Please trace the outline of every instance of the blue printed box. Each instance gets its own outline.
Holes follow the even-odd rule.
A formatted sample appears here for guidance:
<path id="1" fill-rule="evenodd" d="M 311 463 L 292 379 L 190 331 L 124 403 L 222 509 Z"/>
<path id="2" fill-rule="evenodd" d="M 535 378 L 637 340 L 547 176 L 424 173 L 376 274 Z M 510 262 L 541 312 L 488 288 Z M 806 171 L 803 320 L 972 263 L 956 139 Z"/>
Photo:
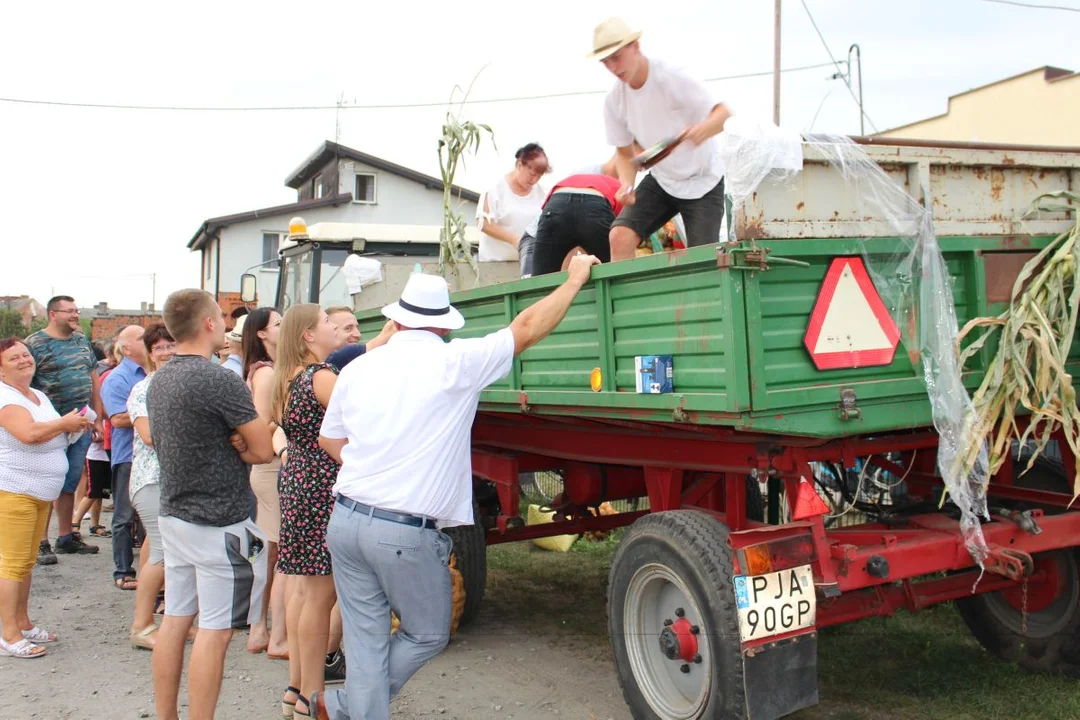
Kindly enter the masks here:
<path id="1" fill-rule="evenodd" d="M 672 356 L 666 355 L 648 355 L 635 357 L 636 380 L 636 393 L 654 394 L 669 393 L 673 392 L 673 373 Z"/>

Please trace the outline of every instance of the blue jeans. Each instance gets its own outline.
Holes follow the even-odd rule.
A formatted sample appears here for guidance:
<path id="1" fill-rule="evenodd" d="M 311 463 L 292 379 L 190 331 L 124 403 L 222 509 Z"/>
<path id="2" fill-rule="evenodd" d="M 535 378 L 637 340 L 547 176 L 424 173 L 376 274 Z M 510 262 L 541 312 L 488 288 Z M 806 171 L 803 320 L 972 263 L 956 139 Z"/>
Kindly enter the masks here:
<path id="1" fill-rule="evenodd" d="M 345 655 L 349 666 L 344 689 L 325 693 L 326 707 L 331 720 L 389 720 L 389 702 L 414 673 L 448 644 L 452 607 L 452 589 L 448 564 L 453 542 L 443 532 L 380 520 L 335 502 L 327 532 L 327 543 L 332 557 L 335 586 L 343 622 Z M 391 607 L 402 621 L 397 633 L 390 635 Z"/>
<path id="2" fill-rule="evenodd" d="M 131 462 L 115 464 L 112 468 L 112 494 L 114 506 L 112 521 L 112 552 L 114 563 L 114 579 L 121 579 L 127 577 L 135 577 L 136 573 L 133 568 L 134 555 L 133 546 L 133 529 L 134 513 L 129 492 L 130 484 Z"/>
<path id="3" fill-rule="evenodd" d="M 75 442 L 69 445 L 66 451 L 69 466 L 62 489 L 62 493 L 74 494 L 78 487 L 86 462 L 86 458 L 91 442 L 91 436 L 90 432 L 84 432 L 82 436 Z"/>

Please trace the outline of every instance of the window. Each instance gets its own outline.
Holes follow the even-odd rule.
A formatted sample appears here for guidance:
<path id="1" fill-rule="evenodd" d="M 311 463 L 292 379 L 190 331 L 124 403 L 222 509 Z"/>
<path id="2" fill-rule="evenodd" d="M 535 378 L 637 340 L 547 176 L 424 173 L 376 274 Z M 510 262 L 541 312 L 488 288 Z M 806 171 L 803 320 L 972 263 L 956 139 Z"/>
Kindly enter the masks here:
<path id="1" fill-rule="evenodd" d="M 376 175 L 369 173 L 356 173 L 355 179 L 354 201 L 360 203 L 367 203 L 372 204 L 376 203 Z"/>
<path id="2" fill-rule="evenodd" d="M 316 199 L 322 198 L 323 196 L 322 176 L 319 173 L 312 181 L 312 197 Z"/>
<path id="3" fill-rule="evenodd" d="M 212 279 L 213 255 L 214 243 L 211 241 L 204 247 L 203 254 L 205 269 L 205 277 L 208 282 Z"/>
<path id="4" fill-rule="evenodd" d="M 261 261 L 265 263 L 270 261 L 276 259 L 278 252 L 279 245 L 282 234 L 275 232 L 264 232 L 262 235 L 262 256 Z"/>

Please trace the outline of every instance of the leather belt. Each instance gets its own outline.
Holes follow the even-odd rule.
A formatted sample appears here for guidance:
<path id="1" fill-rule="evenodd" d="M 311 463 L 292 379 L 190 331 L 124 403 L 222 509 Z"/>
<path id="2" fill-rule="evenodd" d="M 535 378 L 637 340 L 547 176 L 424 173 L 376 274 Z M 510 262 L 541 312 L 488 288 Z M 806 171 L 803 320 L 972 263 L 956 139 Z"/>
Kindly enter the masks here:
<path id="1" fill-rule="evenodd" d="M 338 494 L 336 502 L 345 507 L 375 518 L 414 527 L 422 527 L 426 529 L 436 529 L 436 524 L 434 520 L 409 514 L 393 512 L 372 507 Z"/>

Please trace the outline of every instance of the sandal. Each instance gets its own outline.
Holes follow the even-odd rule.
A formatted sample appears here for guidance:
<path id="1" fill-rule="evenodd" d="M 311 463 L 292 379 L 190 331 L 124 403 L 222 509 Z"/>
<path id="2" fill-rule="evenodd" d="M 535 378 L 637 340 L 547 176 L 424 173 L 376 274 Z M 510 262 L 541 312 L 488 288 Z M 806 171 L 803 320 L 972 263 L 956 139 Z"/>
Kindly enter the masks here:
<path id="1" fill-rule="evenodd" d="M 19 659 L 28 659 L 41 657 L 47 654 L 47 650 L 26 639 L 21 640 L 13 644 L 9 644 L 0 637 L 0 653 Z"/>
<path id="2" fill-rule="evenodd" d="M 164 616 L 165 610 L 165 600 L 164 591 L 160 591 L 157 596 L 155 604 L 154 615 L 159 616 Z"/>
<path id="3" fill-rule="evenodd" d="M 115 578 L 114 583 L 115 587 L 122 590 L 133 591 L 137 589 L 137 581 L 135 577 L 128 576 L 121 578 Z"/>
<path id="4" fill-rule="evenodd" d="M 297 705 L 302 703 L 306 706 L 306 711 L 302 712 L 294 707 L 294 718 L 311 718 L 315 717 L 311 713 L 311 705 L 308 699 L 301 694 L 298 693 L 298 698 Z"/>
<path id="5" fill-rule="evenodd" d="M 287 720 L 291 720 L 294 716 L 295 706 L 297 701 L 289 702 L 284 699 L 281 702 L 281 708 L 283 717 Z M 285 694 L 294 693 L 299 697 L 300 690 L 292 686 L 288 686 Z"/>
<path id="6" fill-rule="evenodd" d="M 56 635 L 36 626 L 31 629 L 22 631 L 23 638 L 34 643 L 49 643 L 56 642 L 58 638 Z"/>
<path id="7" fill-rule="evenodd" d="M 92 525 L 89 530 L 90 535 L 102 538 L 109 538 L 113 536 L 111 532 L 105 525 Z"/>
<path id="8" fill-rule="evenodd" d="M 153 650 L 156 642 L 156 637 L 152 638 L 159 628 L 157 625 L 152 624 L 138 632 L 133 631 L 130 635 L 130 641 L 133 648 L 142 649 Z"/>

